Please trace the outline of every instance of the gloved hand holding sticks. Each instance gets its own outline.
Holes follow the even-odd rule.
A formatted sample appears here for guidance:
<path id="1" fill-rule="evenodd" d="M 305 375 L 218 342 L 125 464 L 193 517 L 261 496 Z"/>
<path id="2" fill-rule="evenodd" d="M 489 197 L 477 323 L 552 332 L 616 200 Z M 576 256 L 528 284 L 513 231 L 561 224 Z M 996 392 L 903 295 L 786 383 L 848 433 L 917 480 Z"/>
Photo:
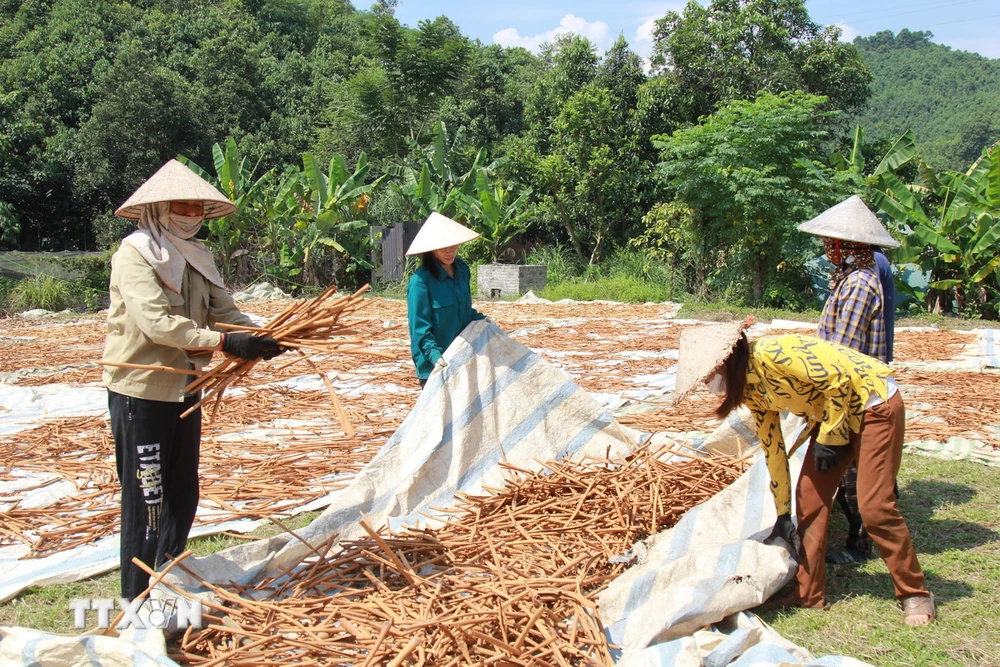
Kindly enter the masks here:
<path id="1" fill-rule="evenodd" d="M 254 336 L 246 333 L 223 333 L 222 351 L 240 358 L 250 360 L 262 358 L 266 360 L 272 359 L 285 351 L 274 338 Z"/>

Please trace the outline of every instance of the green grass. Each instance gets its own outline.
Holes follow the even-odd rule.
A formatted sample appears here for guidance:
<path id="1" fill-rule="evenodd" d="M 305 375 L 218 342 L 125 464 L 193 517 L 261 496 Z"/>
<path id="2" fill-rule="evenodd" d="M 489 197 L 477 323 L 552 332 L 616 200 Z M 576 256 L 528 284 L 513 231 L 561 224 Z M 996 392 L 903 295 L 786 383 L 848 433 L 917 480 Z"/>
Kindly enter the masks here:
<path id="1" fill-rule="evenodd" d="M 923 628 L 907 628 L 896 604 L 891 580 L 883 562 L 879 558 L 859 566 L 831 566 L 828 570 L 827 601 L 833 604 L 830 612 L 762 610 L 761 616 L 781 634 L 818 655 L 835 654 L 851 656 L 876 665 L 968 666 L 1000 665 L 1000 475 L 997 470 L 966 462 L 951 462 L 917 456 L 905 456 L 899 477 L 902 511 L 911 532 L 928 585 L 938 600 L 938 622 Z M 829 544 L 839 547 L 843 545 L 846 526 L 839 511 L 835 509 Z"/>
<path id="2" fill-rule="evenodd" d="M 63 280 L 49 276 L 37 276 L 22 280 L 14 286 L 9 295 L 9 304 L 12 310 L 23 311 L 34 309 L 43 309 L 51 311 L 60 311 L 77 305 L 77 299 L 70 284 Z"/>
<path id="3" fill-rule="evenodd" d="M 619 274 L 612 277 L 587 280 L 580 278 L 570 278 L 550 284 L 536 295 L 551 300 L 570 299 L 579 301 L 604 300 L 631 303 L 678 301 L 684 304 L 676 317 L 709 321 L 729 321 L 753 314 L 759 321 L 768 322 L 774 319 L 781 319 L 817 323 L 821 314 L 820 309 L 800 310 L 735 305 L 721 301 L 705 301 L 694 298 L 689 295 L 678 295 L 664 285 L 659 285 Z M 967 330 L 979 328 L 1000 328 L 1000 322 L 926 313 L 896 317 L 896 327 L 929 327 L 952 330 Z M 374 296 L 393 299 L 406 299 L 406 283 L 392 283 L 379 286 Z"/>
<path id="4" fill-rule="evenodd" d="M 667 285 L 647 282 L 639 278 L 619 274 L 610 277 L 587 280 L 580 278 L 568 279 L 558 283 L 547 285 L 537 296 L 554 301 L 565 299 L 580 301 L 607 300 L 631 303 L 660 302 L 673 300 L 680 296 L 672 291 Z"/>
<path id="5" fill-rule="evenodd" d="M 69 605 L 73 598 L 117 598 L 120 594 L 119 570 L 116 570 L 75 583 L 28 589 L 12 600 L 0 605 L 0 626 L 21 626 L 54 633 L 75 634 L 81 632 L 73 627 L 74 615 Z M 195 556 L 205 556 L 247 541 L 236 537 L 222 534 L 191 539 L 188 544 Z M 319 513 L 307 512 L 282 522 L 292 531 L 309 524 Z M 249 536 L 266 538 L 285 532 L 274 523 L 268 523 L 251 532 Z M 88 618 L 88 622 L 93 622 L 93 618 Z"/>
<path id="6" fill-rule="evenodd" d="M 372 296 L 390 299 L 405 300 L 407 293 L 407 287 L 405 283 L 399 282 L 391 283 L 381 284 L 371 292 Z"/>

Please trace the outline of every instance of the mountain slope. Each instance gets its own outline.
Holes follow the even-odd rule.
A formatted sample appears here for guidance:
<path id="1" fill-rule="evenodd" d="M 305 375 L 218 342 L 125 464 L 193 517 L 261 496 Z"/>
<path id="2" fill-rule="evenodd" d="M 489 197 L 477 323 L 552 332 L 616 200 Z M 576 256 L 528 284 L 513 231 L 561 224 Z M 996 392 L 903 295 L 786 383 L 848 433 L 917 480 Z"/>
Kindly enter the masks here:
<path id="1" fill-rule="evenodd" d="M 932 33 L 904 30 L 897 35 L 885 30 L 867 38 L 858 38 L 854 41 L 874 75 L 871 98 L 857 119 L 872 137 L 896 136 L 907 129 L 913 129 L 919 147 L 927 162 L 937 168 L 964 170 L 979 156 L 983 147 L 1000 139 L 1000 59 L 991 59 L 931 42 Z"/>

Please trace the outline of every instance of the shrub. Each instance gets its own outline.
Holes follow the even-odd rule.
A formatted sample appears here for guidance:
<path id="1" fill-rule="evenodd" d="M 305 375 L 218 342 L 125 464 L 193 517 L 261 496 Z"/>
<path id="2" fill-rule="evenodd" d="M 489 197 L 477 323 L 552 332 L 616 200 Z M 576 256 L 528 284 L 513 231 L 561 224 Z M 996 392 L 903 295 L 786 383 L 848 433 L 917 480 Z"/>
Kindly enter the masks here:
<path id="1" fill-rule="evenodd" d="M 571 249 L 561 244 L 557 243 L 550 245 L 539 245 L 533 248 L 526 258 L 525 264 L 542 264 L 547 266 L 547 280 L 548 284 L 559 283 L 582 274 L 583 270 Z"/>
<path id="2" fill-rule="evenodd" d="M 16 279 L 3 276 L 0 276 L 0 315 L 7 316 L 10 311 L 10 295 L 18 281 Z"/>
<path id="3" fill-rule="evenodd" d="M 43 309 L 53 311 L 60 311 L 78 305 L 71 284 L 53 277 L 40 275 L 22 280 L 12 289 L 9 298 L 9 305 L 12 310 L 18 312 L 35 309 Z"/>
<path id="4" fill-rule="evenodd" d="M 655 285 L 664 289 L 668 300 L 677 299 L 683 295 L 685 284 L 682 272 L 674 265 L 661 260 L 654 254 L 639 250 L 630 250 L 622 248 L 618 250 L 602 268 L 604 275 L 613 276 L 634 277 L 649 285 Z"/>

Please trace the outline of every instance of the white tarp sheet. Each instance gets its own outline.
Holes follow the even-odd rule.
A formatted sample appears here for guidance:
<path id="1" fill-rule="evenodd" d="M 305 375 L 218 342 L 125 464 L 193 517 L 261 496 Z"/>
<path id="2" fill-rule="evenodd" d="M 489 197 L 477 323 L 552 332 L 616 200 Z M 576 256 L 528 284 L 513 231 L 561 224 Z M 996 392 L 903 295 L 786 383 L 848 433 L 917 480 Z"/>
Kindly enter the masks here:
<path id="1" fill-rule="evenodd" d="M 109 636 L 93 635 L 69 637 L 20 628 L 0 628 L 0 666 L 57 667 L 177 667 L 176 663 L 166 656 L 164 634 L 159 631 L 139 631 L 132 634 L 132 641 Z"/>

